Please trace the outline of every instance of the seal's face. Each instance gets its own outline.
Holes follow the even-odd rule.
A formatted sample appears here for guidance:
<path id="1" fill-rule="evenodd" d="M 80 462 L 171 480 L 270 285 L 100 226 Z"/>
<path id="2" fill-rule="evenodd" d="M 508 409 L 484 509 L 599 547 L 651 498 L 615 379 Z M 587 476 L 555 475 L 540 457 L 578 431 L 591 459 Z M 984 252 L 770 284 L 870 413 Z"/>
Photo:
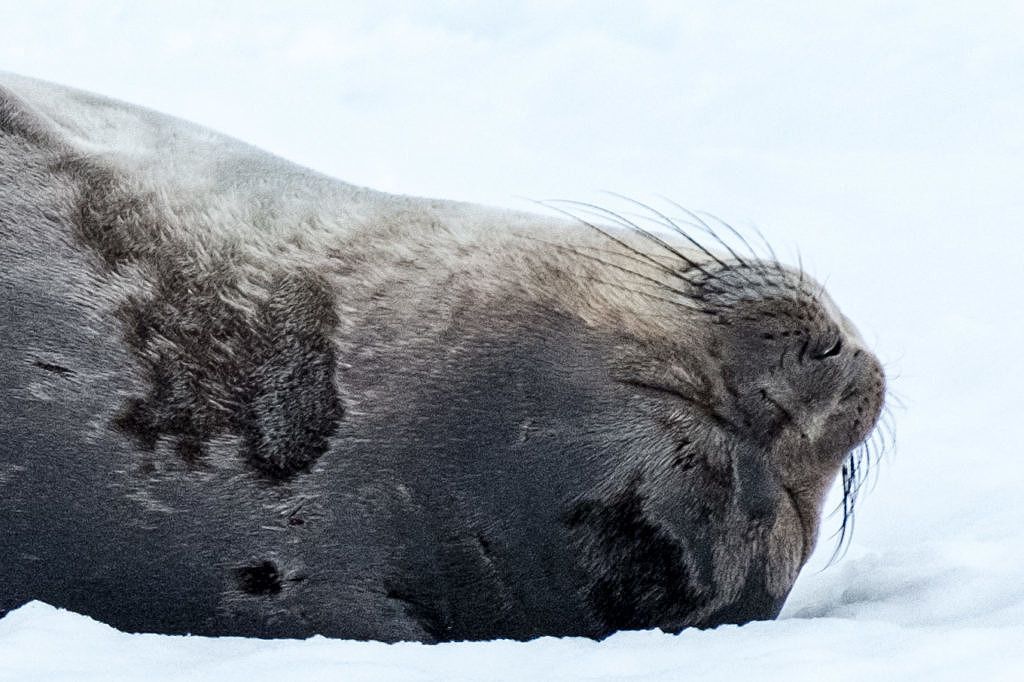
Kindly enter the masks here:
<path id="1" fill-rule="evenodd" d="M 714 367 L 720 368 L 723 394 L 717 397 L 737 434 L 768 450 L 811 455 L 835 469 L 841 459 L 870 433 L 881 411 L 885 382 L 879 363 L 865 347 L 856 331 L 821 288 L 804 275 L 779 267 L 720 272 L 720 280 L 705 282 L 705 299 L 713 316 L 709 337 Z"/>
<path id="2" fill-rule="evenodd" d="M 715 279 L 705 280 L 704 300 L 715 315 L 708 341 L 717 359 L 711 365 L 721 373 L 720 393 L 715 396 L 734 436 L 749 442 L 768 456 L 769 469 L 792 498 L 804 526 L 804 560 L 814 542 L 820 511 L 821 500 L 848 455 L 871 433 L 882 410 L 885 387 L 884 373 L 878 361 L 866 347 L 853 325 L 844 317 L 821 286 L 799 273 L 774 264 L 720 271 Z"/>
<path id="3" fill-rule="evenodd" d="M 703 267 L 684 276 L 686 310 L 679 314 L 674 339 L 637 332 L 616 359 L 615 380 L 642 396 L 654 427 L 668 440 L 666 446 L 632 420 L 622 427 L 632 429 L 636 446 L 616 483 L 630 493 L 573 517 L 602 527 L 590 530 L 584 545 L 594 553 L 595 536 L 615 535 L 606 519 L 622 516 L 624 530 L 615 542 L 630 548 L 613 557 L 591 558 L 588 569 L 601 575 L 591 597 L 602 604 L 613 600 L 607 593 L 632 594 L 641 601 L 669 588 L 644 573 L 633 558 L 648 550 L 654 537 L 684 568 L 674 575 L 676 608 L 629 618 L 611 608 L 608 620 L 617 627 L 711 625 L 774 617 L 815 544 L 825 494 L 852 453 L 872 430 L 883 406 L 884 380 L 880 365 L 822 288 L 801 273 L 764 260 Z M 630 568 L 617 571 L 606 567 L 614 562 Z M 649 533 L 648 540 L 630 538 Z"/>

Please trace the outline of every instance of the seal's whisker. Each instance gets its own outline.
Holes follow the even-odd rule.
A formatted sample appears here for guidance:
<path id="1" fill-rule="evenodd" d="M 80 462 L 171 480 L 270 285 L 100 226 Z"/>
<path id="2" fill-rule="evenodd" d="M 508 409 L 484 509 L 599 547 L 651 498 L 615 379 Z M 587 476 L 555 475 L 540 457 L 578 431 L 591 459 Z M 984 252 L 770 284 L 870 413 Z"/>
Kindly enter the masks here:
<path id="1" fill-rule="evenodd" d="M 547 243 L 548 245 L 557 250 L 573 253 L 581 258 L 587 259 L 622 272 L 630 274 L 643 280 L 654 284 L 660 288 L 681 296 L 688 296 L 687 292 L 668 285 L 660 280 L 648 276 L 638 272 L 603 259 L 582 252 L 576 249 L 562 245 Z"/>
<path id="2" fill-rule="evenodd" d="M 687 256 L 674 246 L 655 234 L 631 221 L 620 214 L 600 206 L 583 202 L 568 200 L 558 200 L 562 202 L 588 208 L 598 211 L 625 227 L 634 231 L 673 255 L 693 269 L 700 271 L 706 278 L 718 279 L 715 275 L 704 268 L 697 262 Z"/>
<path id="3" fill-rule="evenodd" d="M 879 468 L 877 465 L 886 450 L 886 446 L 880 437 L 873 436 L 872 440 L 874 444 L 871 450 L 871 459 L 869 471 L 870 479 L 869 490 L 873 491 L 877 486 L 879 478 Z"/>
<path id="4" fill-rule="evenodd" d="M 827 275 L 818 285 L 816 291 L 811 294 L 816 300 L 821 300 L 826 293 L 826 286 L 828 278 Z"/>
<path id="5" fill-rule="evenodd" d="M 769 279 L 765 275 L 769 269 L 749 243 L 738 230 L 728 223 L 715 215 L 707 212 L 701 212 L 723 226 L 740 240 L 750 252 L 754 260 L 750 262 L 744 260 L 730 244 L 721 237 L 718 233 L 699 213 L 685 207 L 675 201 L 659 195 L 661 199 L 690 217 L 696 223 L 690 223 L 703 230 L 720 244 L 742 265 L 742 269 L 733 267 L 733 271 L 741 272 L 744 279 L 753 286 L 758 285 L 746 276 L 747 272 L 759 275 L 762 283 L 768 283 Z"/>
<path id="6" fill-rule="evenodd" d="M 599 248 L 592 246 L 577 244 L 571 249 L 577 249 L 594 252 L 623 259 L 633 263 L 647 267 L 654 267 L 649 259 L 642 259 L 625 252 Z M 522 235 L 521 238 L 549 246 L 553 248 L 565 250 L 570 248 L 563 244 L 525 235 Z M 686 282 L 693 285 L 693 282 L 686 278 L 679 272 L 673 269 L 666 264 L 661 264 L 661 267 L 656 267 L 657 271 L 665 272 L 675 278 Z M 578 255 L 585 257 L 587 255 L 579 252 Z"/>
<path id="7" fill-rule="evenodd" d="M 890 418 L 892 417 L 891 412 L 888 408 L 890 403 L 894 403 L 896 407 L 906 410 L 906 404 L 897 391 L 887 387 L 886 394 L 886 401 L 887 413 Z M 900 379 L 900 374 L 885 363 L 882 364 L 886 372 L 886 376 L 889 377 L 889 381 L 894 381 Z"/>
<path id="8" fill-rule="evenodd" d="M 666 265 L 664 266 L 673 276 L 683 280 L 695 288 L 691 295 L 699 298 L 706 293 L 724 293 L 730 290 L 726 282 L 713 273 L 708 273 L 709 277 L 701 281 L 696 281 L 684 276 L 681 271 L 672 269 Z M 619 216 L 616 221 L 619 226 L 632 232 L 638 232 L 624 217 Z M 602 218 L 606 216 L 595 211 L 579 208 L 580 212 L 586 215 Z M 661 223 L 646 216 L 635 216 L 651 222 L 661 226 Z M 702 273 L 706 271 L 701 269 Z"/>
<path id="9" fill-rule="evenodd" d="M 841 469 L 841 478 L 842 498 L 834 513 L 841 513 L 840 526 L 831 538 L 838 537 L 838 542 L 828 563 L 829 566 L 846 554 L 852 537 L 855 519 L 855 508 L 860 494 L 866 483 L 871 490 L 876 484 L 878 472 L 875 465 L 893 441 L 892 428 L 887 418 L 880 417 L 879 422 L 867 440 L 849 454 Z M 883 414 L 889 413 L 888 406 L 883 406 Z"/>
<path id="10" fill-rule="evenodd" d="M 587 220 L 569 211 L 553 205 L 554 200 L 539 201 L 534 202 L 560 213 L 595 231 L 633 254 L 647 261 L 668 274 L 688 282 L 692 285 L 697 284 L 683 276 L 677 271 L 615 236 L 608 231 Z"/>
<path id="11" fill-rule="evenodd" d="M 662 296 L 658 296 L 646 291 L 625 286 L 619 283 L 609 281 L 585 275 L 582 279 L 602 284 L 625 291 L 652 299 L 664 302 L 691 312 L 706 314 L 713 314 L 715 312 L 689 306 L 678 301 Z"/>
<path id="12" fill-rule="evenodd" d="M 763 260 L 762 258 L 738 229 L 715 214 L 705 211 L 691 211 L 685 207 L 668 199 L 664 199 L 677 208 L 687 213 L 706 216 L 725 228 L 738 239 L 746 248 L 750 253 L 755 263 Z M 717 231 L 713 234 L 717 237 Z M 702 223 L 707 224 L 703 219 Z"/>
<path id="13" fill-rule="evenodd" d="M 886 452 L 895 450 L 896 436 L 894 419 L 891 409 L 888 404 L 883 403 L 882 413 L 879 419 L 879 423 L 875 430 L 875 433 L 880 441 L 882 450 Z"/>
<path id="14" fill-rule="evenodd" d="M 748 273 L 756 272 L 756 269 L 743 262 L 728 245 L 721 241 L 716 235 L 711 235 L 719 240 L 740 264 L 740 268 L 732 263 L 724 263 L 718 257 L 713 257 L 723 270 L 737 273 L 749 285 L 756 287 L 757 283 L 748 277 Z M 664 216 L 655 217 L 639 213 L 628 213 L 630 217 L 649 222 L 660 227 L 664 227 L 678 233 L 683 233 L 682 229 L 674 219 Z M 698 229 L 702 229 L 699 225 L 685 221 L 680 221 L 687 225 Z"/>
<path id="15" fill-rule="evenodd" d="M 877 466 L 885 453 L 891 451 L 895 446 L 895 433 L 891 418 L 891 411 L 888 405 L 883 402 L 882 411 L 874 428 L 862 447 L 866 456 L 864 461 L 868 467 L 868 489 L 873 490 L 878 483 L 879 470 Z"/>
<path id="16" fill-rule="evenodd" d="M 864 460 L 867 464 L 868 471 L 861 486 L 867 485 L 867 491 L 873 491 L 877 484 L 878 479 L 877 474 L 877 467 L 874 465 L 879 461 L 880 453 L 878 447 L 873 438 L 865 442 L 863 446 Z"/>
<path id="17" fill-rule="evenodd" d="M 715 229 L 696 212 L 685 207 L 677 202 L 658 196 L 662 199 L 691 218 L 695 222 L 687 224 L 693 224 L 701 229 L 713 238 L 724 248 L 728 251 L 733 258 L 746 268 L 750 268 L 751 264 L 737 253 L 735 249 L 719 235 Z M 730 230 L 734 229 L 727 225 Z M 740 235 L 741 241 L 745 242 Z M 753 258 L 757 258 L 756 253 Z M 720 221 L 724 225 L 724 221 Z"/>
<path id="18" fill-rule="evenodd" d="M 840 507 L 836 510 L 842 512 L 842 517 L 839 528 L 829 538 L 839 538 L 826 566 L 831 566 L 844 556 L 849 546 L 853 531 L 854 521 L 849 480 L 851 475 L 849 465 L 844 464 L 841 476 L 842 476 L 843 497 Z"/>
<path id="19" fill-rule="evenodd" d="M 887 403 L 883 403 L 883 410 L 880 419 L 880 424 L 883 428 L 888 442 L 892 445 L 894 445 L 895 439 L 894 419 L 891 408 Z M 893 396 L 887 396 L 886 400 L 890 399 Z"/>
<path id="20" fill-rule="evenodd" d="M 587 251 L 613 256 L 644 265 L 646 267 L 652 266 L 648 260 L 638 258 L 629 254 L 618 251 L 608 249 L 604 249 L 594 246 L 580 244 L 576 244 L 575 248 Z M 551 245 L 558 245 L 554 242 L 548 242 L 535 238 L 527 237 L 527 239 L 532 239 L 539 242 Z M 673 271 L 674 276 L 680 273 Z M 669 267 L 667 263 L 665 267 Z"/>
<path id="21" fill-rule="evenodd" d="M 627 196 L 613 192 L 606 192 L 611 195 L 634 204 L 650 212 L 662 220 L 664 226 L 670 228 L 715 262 L 724 269 L 729 270 L 734 269 L 730 265 L 723 261 L 716 255 L 662 212 L 655 208 L 645 203 Z M 713 230 L 698 218 L 698 219 L 711 234 L 714 235 Z M 740 260 L 737 256 L 733 252 L 733 256 Z"/>
<path id="22" fill-rule="evenodd" d="M 758 236 L 767 249 L 771 257 L 771 261 L 777 264 L 781 263 L 780 262 L 777 255 L 771 244 L 757 225 L 751 222 L 751 227 Z"/>
<path id="23" fill-rule="evenodd" d="M 689 216 L 697 222 L 696 226 L 701 227 L 719 243 L 750 272 L 758 273 L 765 284 L 770 281 L 766 275 L 775 270 L 781 265 L 763 234 L 758 231 L 758 235 L 767 246 L 772 257 L 770 261 L 766 259 L 753 247 L 748 239 L 735 227 L 715 214 L 705 211 L 694 211 L 663 195 L 656 195 L 662 200 Z M 705 216 L 723 227 L 738 239 L 746 248 L 753 260 L 749 262 L 742 259 L 731 245 L 727 243 L 709 223 L 701 216 Z"/>

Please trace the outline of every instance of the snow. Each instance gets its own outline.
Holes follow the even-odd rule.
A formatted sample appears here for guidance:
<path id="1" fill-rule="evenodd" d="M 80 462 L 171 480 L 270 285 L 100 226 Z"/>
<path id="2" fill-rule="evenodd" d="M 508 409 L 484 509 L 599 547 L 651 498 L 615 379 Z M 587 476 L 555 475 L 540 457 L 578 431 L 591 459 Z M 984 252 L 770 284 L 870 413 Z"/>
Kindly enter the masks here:
<path id="1" fill-rule="evenodd" d="M 164 681 L 206 679 L 226 681 L 295 680 L 377 681 L 382 680 L 611 680 L 748 679 L 771 680 L 815 679 L 820 680 L 1017 680 L 1024 661 L 1024 625 L 936 625 L 913 627 L 880 620 L 851 618 L 798 618 L 684 633 L 674 636 L 652 631 L 619 633 L 599 643 L 579 638 L 543 638 L 527 643 L 504 641 L 434 645 L 364 643 L 313 638 L 304 641 L 128 635 L 83 617 L 35 601 L 0 620 L 1 680 L 45 679 L 78 682 L 132 680 Z"/>
<path id="2" fill-rule="evenodd" d="M 708 679 L 1024 679 L 1024 463 L 1017 425 L 1021 419 L 1024 246 L 1020 233 L 1024 211 L 1024 10 L 1019 2 L 991 2 L 589 3 L 144 3 L 0 2 L 0 67 L 126 99 L 203 123 L 347 180 L 385 190 L 529 208 L 518 196 L 610 200 L 594 191 L 605 187 L 649 201 L 660 195 L 721 215 L 744 229 L 756 223 L 791 262 L 798 244 L 806 267 L 821 280 L 884 360 L 892 386 L 897 445 L 877 467 L 877 485 L 862 498 L 850 552 L 829 568 L 833 516 L 779 621 L 705 631 L 621 633 L 603 642 L 551 639 L 428 646 L 329 641 L 269 641 L 128 635 L 44 604 L 32 603 L 0 619 L 0 680 L 217 680 Z"/>

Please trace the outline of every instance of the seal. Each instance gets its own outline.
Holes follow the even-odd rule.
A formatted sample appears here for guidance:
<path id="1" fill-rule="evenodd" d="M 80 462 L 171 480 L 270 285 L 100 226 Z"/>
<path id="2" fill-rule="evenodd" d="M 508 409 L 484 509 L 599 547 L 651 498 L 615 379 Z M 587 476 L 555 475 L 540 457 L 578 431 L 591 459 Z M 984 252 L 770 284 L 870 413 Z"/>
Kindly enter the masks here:
<path id="1" fill-rule="evenodd" d="M 130 631 L 271 637 L 322 635 L 357 639 L 439 641 L 577 635 L 599 638 L 621 629 L 706 627 L 775 617 L 816 541 L 825 493 L 841 473 L 851 498 L 857 462 L 881 412 L 886 384 L 880 364 L 822 288 L 798 268 L 730 246 L 723 229 L 687 228 L 655 209 L 645 212 L 650 223 L 575 204 L 565 219 L 380 193 L 336 181 L 192 124 L 90 94 L 9 74 L 0 77 L 0 354 L 0 610 L 37 598 Z"/>

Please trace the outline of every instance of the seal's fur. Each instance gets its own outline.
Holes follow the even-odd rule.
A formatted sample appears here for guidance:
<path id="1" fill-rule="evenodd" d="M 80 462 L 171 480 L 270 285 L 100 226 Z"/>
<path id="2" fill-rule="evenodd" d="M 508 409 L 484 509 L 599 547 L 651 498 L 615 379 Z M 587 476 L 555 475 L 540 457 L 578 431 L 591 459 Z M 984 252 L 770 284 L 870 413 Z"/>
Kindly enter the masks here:
<path id="1" fill-rule="evenodd" d="M 324 635 L 429 641 L 573 634 L 599 637 L 621 628 L 709 626 L 775 616 L 814 544 L 824 492 L 876 422 L 885 388 L 881 368 L 825 293 L 801 272 L 721 246 L 722 256 L 684 234 L 654 232 L 627 218 L 563 220 L 440 201 L 392 196 L 340 183 L 198 127 L 125 104 L 7 74 L 0 77 L 0 406 L 0 524 L 7 539 L 0 560 L 0 610 L 39 598 L 129 630 L 270 636 Z"/>

